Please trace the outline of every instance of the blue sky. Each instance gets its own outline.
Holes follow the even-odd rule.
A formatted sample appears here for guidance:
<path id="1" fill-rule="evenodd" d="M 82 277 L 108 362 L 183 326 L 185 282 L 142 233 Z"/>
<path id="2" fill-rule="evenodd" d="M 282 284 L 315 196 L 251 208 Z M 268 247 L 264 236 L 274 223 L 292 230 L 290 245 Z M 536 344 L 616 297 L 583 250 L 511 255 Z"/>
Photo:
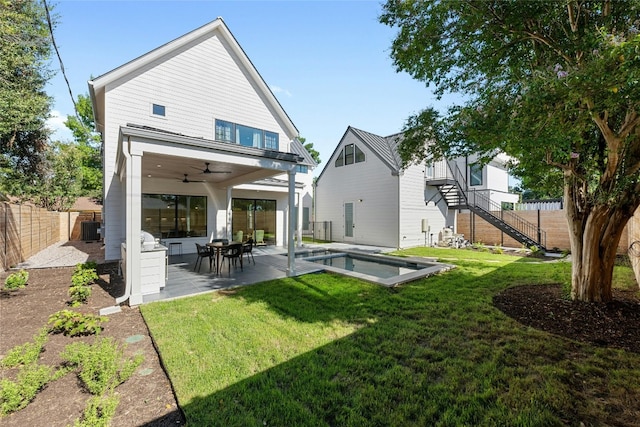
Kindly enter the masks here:
<path id="1" fill-rule="evenodd" d="M 406 74 L 396 72 L 389 54 L 395 30 L 377 22 L 382 9 L 380 1 L 82 1 L 58 0 L 53 10 L 60 17 L 55 36 L 74 96 L 88 93 L 87 80 L 105 73 L 151 50 L 219 17 L 223 19 L 307 142 L 313 142 L 323 161 L 316 173 L 322 169 L 348 126 L 385 136 L 400 131 L 407 117 L 430 105 L 444 111 L 455 97 L 437 101 L 430 88 Z M 62 119 L 53 118 L 50 123 L 55 129 L 74 109 L 62 75 L 59 71 L 46 89 L 54 99 L 54 113 Z M 68 133 L 58 132 L 57 137 L 67 139 Z M 55 57 L 51 68 L 60 69 Z"/>

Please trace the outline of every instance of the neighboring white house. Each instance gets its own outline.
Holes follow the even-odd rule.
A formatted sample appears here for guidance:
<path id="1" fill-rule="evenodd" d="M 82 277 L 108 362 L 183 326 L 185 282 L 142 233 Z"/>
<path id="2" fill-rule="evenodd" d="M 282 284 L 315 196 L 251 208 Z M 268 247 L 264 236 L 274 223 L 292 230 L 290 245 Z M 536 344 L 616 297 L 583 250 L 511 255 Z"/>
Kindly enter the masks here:
<path id="1" fill-rule="evenodd" d="M 505 165 L 505 159 L 499 156 L 483 167 L 474 166 L 475 158 L 459 158 L 452 162 L 443 161 L 413 165 L 403 168 L 397 149 L 401 134 L 383 137 L 348 126 L 345 133 L 317 179 L 316 186 L 316 222 L 331 221 L 332 241 L 403 248 L 439 243 L 445 228 L 455 233 L 457 211 L 467 204 L 459 202 L 455 180 L 467 182 L 461 184 L 466 190 L 465 194 L 476 199 L 483 198 L 499 205 L 503 202 L 516 203 L 519 195 L 508 193 L 508 175 Z"/>
<path id="2" fill-rule="evenodd" d="M 298 140 L 298 131 L 222 19 L 218 19 L 88 82 L 97 129 L 102 134 L 104 175 L 103 233 L 106 260 L 116 260 L 121 258 L 121 243 L 127 242 L 126 265 L 127 292 L 123 297 L 133 304 L 142 302 L 139 280 L 140 242 L 141 229 L 168 243 L 180 241 L 183 253 L 196 252 L 195 243 L 206 243 L 212 237 L 233 239 L 241 230 L 245 239 L 256 230 L 263 230 L 266 243 L 289 247 L 289 255 L 293 254 L 295 234 L 300 245 L 303 210 L 295 208 L 311 191 L 312 169 L 317 165 Z M 296 264 L 290 255 L 289 269 L 292 274 Z"/>

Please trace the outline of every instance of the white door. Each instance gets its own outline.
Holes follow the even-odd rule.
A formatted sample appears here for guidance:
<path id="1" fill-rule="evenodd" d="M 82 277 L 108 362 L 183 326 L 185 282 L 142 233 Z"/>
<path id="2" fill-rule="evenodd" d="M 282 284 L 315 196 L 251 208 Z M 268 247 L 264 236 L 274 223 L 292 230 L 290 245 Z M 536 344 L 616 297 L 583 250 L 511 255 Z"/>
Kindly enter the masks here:
<path id="1" fill-rule="evenodd" d="M 355 206 L 354 202 L 345 202 L 344 207 L 344 241 L 353 241 L 355 224 L 354 222 L 355 214 L 354 210 Z"/>

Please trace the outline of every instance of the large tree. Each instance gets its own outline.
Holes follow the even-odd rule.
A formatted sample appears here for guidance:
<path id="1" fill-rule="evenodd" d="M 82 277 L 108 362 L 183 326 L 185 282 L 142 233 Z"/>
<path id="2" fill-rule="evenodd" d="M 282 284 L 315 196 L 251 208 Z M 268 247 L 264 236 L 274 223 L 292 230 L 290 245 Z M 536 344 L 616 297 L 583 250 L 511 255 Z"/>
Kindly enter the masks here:
<path id="1" fill-rule="evenodd" d="M 477 152 L 488 159 L 500 149 L 515 158 L 514 171 L 532 182 L 542 182 L 550 177 L 562 182 L 572 251 L 572 298 L 584 301 L 607 301 L 612 299 L 611 283 L 616 252 L 624 227 L 640 203 L 640 35 L 640 2 L 636 0 L 569 0 L 559 1 L 471 0 L 388 0 L 380 21 L 398 29 L 391 54 L 397 69 L 434 86 L 437 96 L 451 91 L 465 94 L 466 104 L 452 107 L 444 118 L 431 107 L 409 118 L 405 126 L 406 136 L 400 151 L 406 163 L 429 157 L 452 156 Z M 425 149 L 425 140 L 433 140 L 434 144 Z"/>
<path id="2" fill-rule="evenodd" d="M 45 90 L 45 86 L 51 75 L 48 65 L 51 48 L 49 29 L 44 5 L 38 0 L 0 0 L 0 190 L 24 200 L 28 200 L 39 191 L 40 183 L 46 172 L 46 152 L 49 133 L 46 127 L 51 101 Z"/>
<path id="3" fill-rule="evenodd" d="M 48 65 L 51 48 L 49 29 L 44 8 L 39 0 L 0 0 L 0 154 L 11 153 L 16 145 L 25 142 L 24 133 L 33 132 L 38 137 L 47 135 L 41 132 L 49 112 L 51 100 L 45 91 L 45 86 L 51 75 Z M 44 144 L 41 138 L 37 138 L 41 145 L 43 150 Z M 34 142 L 32 137 L 29 143 Z"/>
<path id="4" fill-rule="evenodd" d="M 78 148 L 78 153 L 80 157 L 82 176 L 82 186 L 81 195 L 101 199 L 103 191 L 103 179 L 101 149 L 101 139 L 99 134 L 95 130 L 93 110 L 91 101 L 89 95 L 79 95 L 76 102 L 76 107 L 77 115 L 68 115 L 64 125 L 72 131 L 73 136 Z"/>
<path id="5" fill-rule="evenodd" d="M 313 144 L 312 142 L 306 142 L 306 138 L 300 137 L 299 136 L 299 140 L 304 147 L 309 153 L 318 165 L 319 164 L 321 163 L 320 154 L 317 150 L 314 149 Z"/>

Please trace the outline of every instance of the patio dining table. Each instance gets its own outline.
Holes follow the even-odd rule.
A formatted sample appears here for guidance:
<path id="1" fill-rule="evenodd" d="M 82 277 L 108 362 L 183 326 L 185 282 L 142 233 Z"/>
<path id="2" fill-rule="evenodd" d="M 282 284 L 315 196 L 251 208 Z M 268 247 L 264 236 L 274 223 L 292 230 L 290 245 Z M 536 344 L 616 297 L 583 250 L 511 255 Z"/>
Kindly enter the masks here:
<path id="1" fill-rule="evenodd" d="M 220 274 L 220 256 L 224 249 L 228 249 L 230 245 L 241 243 L 242 242 L 231 241 L 225 244 L 225 243 L 219 241 L 215 242 L 207 243 L 206 246 L 211 249 L 215 251 L 216 263 L 216 274 Z"/>

